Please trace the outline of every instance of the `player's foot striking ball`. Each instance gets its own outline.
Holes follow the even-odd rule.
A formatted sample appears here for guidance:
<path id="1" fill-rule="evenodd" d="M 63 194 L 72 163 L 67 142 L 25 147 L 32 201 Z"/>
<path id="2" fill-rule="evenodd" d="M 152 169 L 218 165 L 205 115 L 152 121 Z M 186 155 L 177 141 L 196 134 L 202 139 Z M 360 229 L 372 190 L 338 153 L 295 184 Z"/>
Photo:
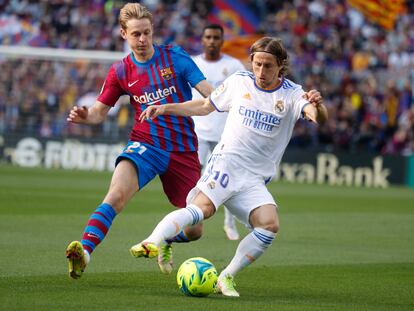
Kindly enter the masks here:
<path id="1" fill-rule="evenodd" d="M 220 275 L 220 276 L 217 283 L 216 292 L 219 293 L 223 294 L 225 296 L 236 297 L 240 297 L 239 293 L 235 290 L 235 285 L 236 285 L 232 276 L 228 275 Z"/>

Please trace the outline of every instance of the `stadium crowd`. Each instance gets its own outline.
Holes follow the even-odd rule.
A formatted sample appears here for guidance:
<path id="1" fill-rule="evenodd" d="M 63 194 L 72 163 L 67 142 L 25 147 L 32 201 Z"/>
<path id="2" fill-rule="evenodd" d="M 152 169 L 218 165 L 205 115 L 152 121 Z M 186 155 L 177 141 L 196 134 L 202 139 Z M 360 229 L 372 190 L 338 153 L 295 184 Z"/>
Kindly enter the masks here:
<path id="1" fill-rule="evenodd" d="M 398 18 L 393 31 L 387 31 L 367 20 L 343 0 L 246 1 L 245 2 L 261 19 L 262 23 L 259 30 L 269 35 L 281 37 L 288 50 L 292 51 L 291 62 L 295 75 L 289 77 L 309 88 L 321 89 L 331 116 L 327 125 L 317 128 L 306 122 L 299 122 L 290 145 L 305 148 L 322 148 L 326 150 L 367 151 L 386 154 L 414 154 L 414 27 L 414 6 L 411 1 L 406 3 L 406 11 Z M 40 60 L 0 58 L 0 134 L 15 133 L 37 134 L 43 137 L 97 137 L 94 128 L 67 125 L 64 119 L 73 103 L 81 104 L 96 96 L 99 91 L 108 68 L 106 64 L 89 63 L 85 61 L 71 62 L 59 62 Z M 0 1 L 0 44 L 96 50 L 125 51 L 124 43 L 120 36 L 116 18 L 118 10 L 125 2 L 112 0 L 76 1 L 57 0 L 47 1 L 16 0 Z M 207 17 L 213 6 L 213 1 L 177 0 L 147 0 L 141 2 L 155 13 L 155 42 L 160 43 L 173 43 L 181 45 L 191 54 L 199 53 L 201 49 L 199 37 L 203 26 L 208 23 Z M 104 124 L 103 138 L 109 135 L 115 139 L 130 126 L 128 105 L 121 105 L 120 109 L 112 113 L 108 122 Z"/>

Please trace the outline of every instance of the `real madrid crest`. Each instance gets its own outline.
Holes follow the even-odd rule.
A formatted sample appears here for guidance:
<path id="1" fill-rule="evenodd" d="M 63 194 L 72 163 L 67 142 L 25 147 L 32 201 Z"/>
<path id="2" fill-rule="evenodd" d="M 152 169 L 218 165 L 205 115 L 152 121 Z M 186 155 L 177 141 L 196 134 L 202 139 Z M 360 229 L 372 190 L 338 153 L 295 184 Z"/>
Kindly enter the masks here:
<path id="1" fill-rule="evenodd" d="M 164 68 L 160 70 L 161 76 L 162 76 L 164 80 L 167 80 L 171 79 L 173 74 L 172 73 L 172 69 L 171 71 L 170 67 L 166 67 L 168 68 Z"/>
<path id="2" fill-rule="evenodd" d="M 215 183 L 216 182 L 212 181 L 208 184 L 208 186 L 210 189 L 214 189 L 215 187 Z"/>
<path id="3" fill-rule="evenodd" d="M 278 100 L 275 105 L 274 109 L 276 110 L 274 111 L 280 113 L 284 111 L 285 108 L 284 103 L 282 100 Z"/>

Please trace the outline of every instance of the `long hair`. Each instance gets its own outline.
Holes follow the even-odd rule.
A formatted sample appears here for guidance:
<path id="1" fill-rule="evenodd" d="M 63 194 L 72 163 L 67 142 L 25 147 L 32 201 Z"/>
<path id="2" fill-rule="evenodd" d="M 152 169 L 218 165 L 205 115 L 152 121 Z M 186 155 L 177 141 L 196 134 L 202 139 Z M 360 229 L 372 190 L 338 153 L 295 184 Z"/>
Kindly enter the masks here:
<path id="1" fill-rule="evenodd" d="M 133 19 L 140 19 L 147 18 L 149 19 L 151 24 L 153 23 L 153 17 L 151 12 L 144 6 L 138 3 L 126 3 L 121 9 L 119 15 L 119 23 L 122 29 L 126 31 L 128 20 Z"/>
<path id="2" fill-rule="evenodd" d="M 255 53 L 259 52 L 263 52 L 271 54 L 275 57 L 278 65 L 281 69 L 278 76 L 282 76 L 286 75 L 289 69 L 289 56 L 285 48 L 282 43 L 281 39 L 273 37 L 263 37 L 255 42 L 251 47 L 250 52 L 250 60 L 252 61 Z"/>

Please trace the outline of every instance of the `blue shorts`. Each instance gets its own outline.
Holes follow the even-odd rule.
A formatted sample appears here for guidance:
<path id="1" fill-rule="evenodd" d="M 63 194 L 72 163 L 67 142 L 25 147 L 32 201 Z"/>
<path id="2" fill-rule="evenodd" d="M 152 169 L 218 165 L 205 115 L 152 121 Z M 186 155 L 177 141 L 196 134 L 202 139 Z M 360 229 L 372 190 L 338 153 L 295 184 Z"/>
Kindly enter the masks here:
<path id="1" fill-rule="evenodd" d="M 135 141 L 129 141 L 123 151 L 116 159 L 116 166 L 121 160 L 128 159 L 135 165 L 137 172 L 139 190 L 159 174 L 165 193 L 172 204 L 177 207 L 185 207 L 187 194 L 196 184 L 200 176 L 200 164 L 198 158 L 197 152 L 171 152 L 160 149 L 148 144 L 142 143 Z"/>

